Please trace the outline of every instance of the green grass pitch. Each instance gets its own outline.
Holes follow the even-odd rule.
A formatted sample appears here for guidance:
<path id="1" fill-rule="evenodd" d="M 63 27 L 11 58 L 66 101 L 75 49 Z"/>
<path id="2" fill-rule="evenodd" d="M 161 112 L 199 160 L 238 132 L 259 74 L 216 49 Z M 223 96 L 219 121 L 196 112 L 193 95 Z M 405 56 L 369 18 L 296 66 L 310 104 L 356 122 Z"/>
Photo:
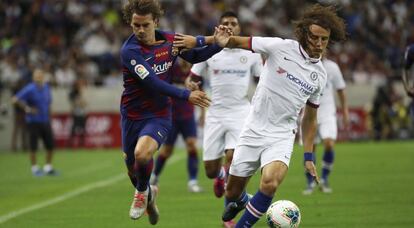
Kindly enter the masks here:
<path id="1" fill-rule="evenodd" d="M 64 227 L 150 227 L 146 216 L 135 222 L 129 219 L 128 212 L 133 193 L 133 189 L 126 175 L 122 154 L 119 150 L 63 151 L 57 151 L 55 158 L 55 167 L 62 173 L 58 177 L 33 177 L 30 172 L 28 155 L 23 153 L 0 153 L 0 227 L 27 228 Z M 317 191 L 312 196 L 303 196 L 301 192 L 306 184 L 303 172 L 301 148 L 296 147 L 290 166 L 289 172 L 273 200 L 288 199 L 299 205 L 302 216 L 301 227 L 414 227 L 414 142 L 375 142 L 338 144 L 336 148 L 336 161 L 330 182 L 334 191 L 330 196 Z M 215 198 L 212 189 L 212 181 L 206 178 L 201 163 L 199 175 L 200 183 L 205 191 L 199 194 L 192 194 L 187 192 L 186 155 L 183 150 L 176 150 L 160 179 L 160 194 L 158 200 L 160 211 L 160 220 L 156 227 L 177 227 L 204 228 L 221 227 L 220 219 L 223 207 L 223 200 Z M 259 174 L 249 182 L 248 191 L 253 194 L 257 191 Z M 266 227 L 263 217 L 255 227 Z M 320 173 L 321 147 L 318 151 L 319 162 L 317 166 Z M 43 163 L 44 153 L 39 151 L 39 161 Z"/>

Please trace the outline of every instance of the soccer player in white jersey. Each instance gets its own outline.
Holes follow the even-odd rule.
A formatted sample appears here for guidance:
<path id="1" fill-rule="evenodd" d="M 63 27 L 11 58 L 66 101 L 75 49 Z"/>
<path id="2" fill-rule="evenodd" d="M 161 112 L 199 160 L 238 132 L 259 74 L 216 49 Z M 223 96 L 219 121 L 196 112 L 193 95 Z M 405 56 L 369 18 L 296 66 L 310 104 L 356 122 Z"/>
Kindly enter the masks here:
<path id="1" fill-rule="evenodd" d="M 262 60 L 260 55 L 247 50 L 226 48 L 204 62 L 193 65 L 191 72 L 191 80 L 199 81 L 201 77 L 209 80 L 212 92 L 211 96 L 212 104 L 207 111 L 204 129 L 203 146 L 203 157 L 206 174 L 208 178 L 215 179 L 214 184 L 214 192 L 217 198 L 223 197 L 225 181 L 236 143 L 240 133 L 245 119 L 249 112 L 250 103 L 247 96 L 248 88 L 253 76 L 259 77 L 262 69 Z M 237 36 L 240 32 L 240 28 L 237 15 L 232 12 L 224 12 L 220 18 L 220 24 L 227 26 Z M 233 227 L 235 222 L 227 220 L 224 224 L 225 227 Z M 222 167 L 222 158 L 225 157 L 224 165 Z"/>
<path id="2" fill-rule="evenodd" d="M 335 90 L 338 95 L 343 115 L 343 123 L 346 130 L 347 128 L 349 120 L 349 115 L 346 97 L 345 94 L 345 89 L 346 85 L 339 67 L 334 61 L 324 58 L 322 62 L 328 75 L 328 79 L 323 93 L 320 98 L 320 104 L 317 115 L 318 134 L 324 146 L 324 150 L 322 166 L 321 179 L 320 187 L 322 192 L 327 193 L 331 193 L 332 191 L 328 184 L 328 177 L 331 171 L 334 161 L 334 146 L 337 136 L 337 124 L 335 98 Z M 304 195 L 312 194 L 313 190 L 316 185 L 311 175 L 307 172 L 305 174 L 307 178 L 307 187 L 303 192 Z"/>
<path id="3" fill-rule="evenodd" d="M 345 39 L 345 25 L 343 19 L 337 16 L 334 6 L 322 6 L 317 4 L 305 11 L 303 18 L 295 22 L 295 34 L 299 41 L 271 37 L 251 37 L 229 36 L 226 47 L 248 49 L 268 56 L 262 72 L 259 83 L 252 101 L 252 105 L 234 152 L 225 194 L 228 203 L 222 216 L 223 222 L 233 219 L 242 209 L 247 208 L 235 227 L 252 227 L 269 207 L 276 191 L 286 175 L 294 143 L 295 133 L 297 129 L 296 120 L 301 109 L 306 106 L 302 126 L 304 147 L 305 169 L 318 180 L 316 169 L 314 165 L 313 142 L 316 132 L 316 118 L 319 99 L 327 80 L 327 74 L 320 60 L 322 55 L 329 43 Z M 259 189 L 250 200 L 245 191 L 249 179 L 260 167 L 261 173 L 261 179 Z M 223 33 L 228 30 L 221 25 L 217 30 Z"/>

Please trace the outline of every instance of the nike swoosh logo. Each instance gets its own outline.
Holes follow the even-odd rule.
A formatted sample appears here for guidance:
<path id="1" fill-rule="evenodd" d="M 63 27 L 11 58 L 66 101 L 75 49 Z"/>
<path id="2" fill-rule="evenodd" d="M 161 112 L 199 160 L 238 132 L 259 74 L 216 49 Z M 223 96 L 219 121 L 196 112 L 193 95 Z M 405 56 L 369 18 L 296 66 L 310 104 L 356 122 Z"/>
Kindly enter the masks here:
<path id="1" fill-rule="evenodd" d="M 302 66 L 301 64 L 293 60 L 286 57 L 284 57 L 284 60 L 296 63 L 297 65 Z"/>

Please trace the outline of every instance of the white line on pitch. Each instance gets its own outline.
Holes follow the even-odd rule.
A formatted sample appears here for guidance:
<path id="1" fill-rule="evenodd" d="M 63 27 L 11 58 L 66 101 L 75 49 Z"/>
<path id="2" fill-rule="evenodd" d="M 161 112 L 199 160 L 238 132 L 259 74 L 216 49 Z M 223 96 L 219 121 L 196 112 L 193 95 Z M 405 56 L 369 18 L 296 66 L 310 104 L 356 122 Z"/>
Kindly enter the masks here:
<path id="1" fill-rule="evenodd" d="M 79 188 L 72 191 L 51 199 L 32 205 L 28 207 L 13 211 L 7 214 L 0 216 L 0 224 L 1 224 L 9 220 L 24 214 L 52 205 L 59 203 L 68 199 L 79 195 L 86 192 L 99 188 L 105 187 L 113 184 L 125 178 L 126 178 L 126 174 L 122 173 L 105 180 L 96 182 Z M 175 156 L 171 158 L 168 162 L 170 164 L 177 162 L 184 157 L 181 153 L 179 156 Z"/>

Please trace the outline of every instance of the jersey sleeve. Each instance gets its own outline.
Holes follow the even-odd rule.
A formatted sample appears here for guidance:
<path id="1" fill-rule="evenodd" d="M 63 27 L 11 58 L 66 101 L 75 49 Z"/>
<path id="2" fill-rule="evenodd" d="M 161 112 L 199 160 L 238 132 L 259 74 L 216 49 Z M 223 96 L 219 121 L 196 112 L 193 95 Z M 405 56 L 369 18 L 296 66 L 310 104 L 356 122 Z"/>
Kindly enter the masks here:
<path id="1" fill-rule="evenodd" d="M 215 54 L 221 51 L 223 48 L 216 44 L 211 44 L 213 45 L 207 45 L 203 47 L 197 48 L 195 48 L 181 52 L 179 55 L 180 57 L 189 62 L 194 64 L 197 63 L 205 61 Z"/>
<path id="2" fill-rule="evenodd" d="M 259 77 L 262 71 L 263 65 L 263 61 L 260 54 L 253 54 L 253 58 L 254 58 L 253 64 L 251 69 L 252 73 L 253 76 L 258 77 Z"/>
<path id="3" fill-rule="evenodd" d="M 131 73 L 142 81 L 144 85 L 154 90 L 169 96 L 182 99 L 188 100 L 190 95 L 190 91 L 185 89 L 181 89 L 174 86 L 158 78 L 158 77 L 153 70 L 149 64 L 144 60 L 142 56 L 138 50 L 125 48 L 121 52 L 121 59 L 123 66 L 127 68 Z"/>
<path id="4" fill-rule="evenodd" d="M 284 43 L 282 38 L 274 37 L 251 37 L 251 50 L 257 53 L 259 53 L 267 55 L 267 56 L 276 51 L 280 49 Z"/>
<path id="5" fill-rule="evenodd" d="M 329 73 L 330 75 L 328 76 L 332 77 L 332 84 L 335 89 L 338 90 L 344 89 L 346 87 L 346 83 L 345 82 L 341 71 L 338 65 L 334 62 L 332 62 L 332 66 Z"/>
<path id="6" fill-rule="evenodd" d="M 201 77 L 204 77 L 206 75 L 207 69 L 207 62 L 205 61 L 203 62 L 201 62 L 193 65 L 191 69 L 191 74 Z"/>

